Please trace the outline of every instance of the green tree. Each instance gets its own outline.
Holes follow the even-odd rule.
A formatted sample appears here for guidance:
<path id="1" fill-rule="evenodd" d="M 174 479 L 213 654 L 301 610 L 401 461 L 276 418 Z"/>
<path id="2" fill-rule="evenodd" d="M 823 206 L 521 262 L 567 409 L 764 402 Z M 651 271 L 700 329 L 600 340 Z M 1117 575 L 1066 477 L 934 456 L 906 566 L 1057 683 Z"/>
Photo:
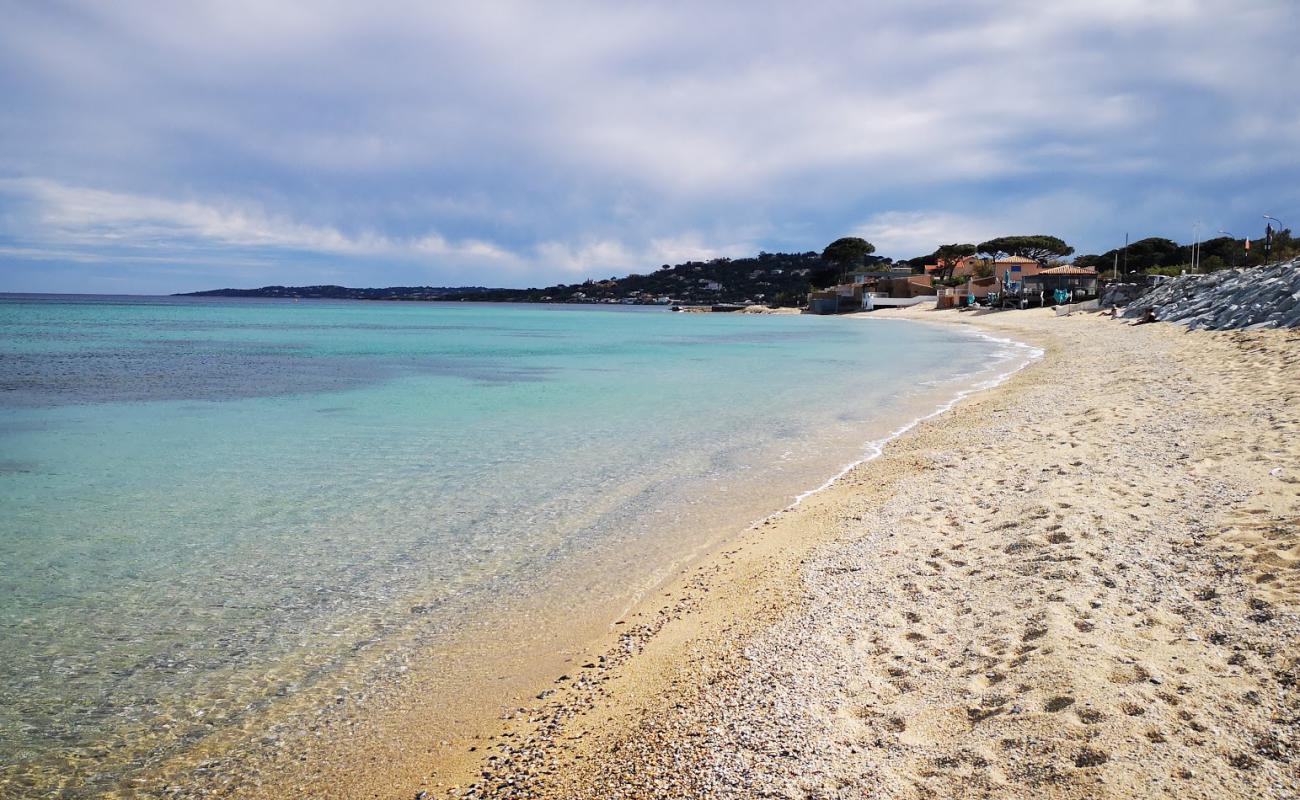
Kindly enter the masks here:
<path id="1" fill-rule="evenodd" d="M 1129 243 L 1126 251 L 1122 248 L 1116 248 L 1099 255 L 1082 255 L 1075 258 L 1073 263 L 1080 267 L 1091 267 L 1101 272 L 1117 268 L 1132 273 L 1141 273 L 1152 269 L 1170 267 L 1190 262 L 1191 246 L 1179 246 L 1175 241 L 1159 237 L 1148 237 Z"/>
<path id="2" fill-rule="evenodd" d="M 842 278 L 849 268 L 860 263 L 869 255 L 875 252 L 875 246 L 869 242 L 859 237 L 842 237 L 829 244 L 822 253 L 822 259 L 838 268 Z"/>
<path id="3" fill-rule="evenodd" d="M 1073 260 L 1073 264 L 1078 267 L 1095 269 L 1099 272 L 1106 270 L 1111 269 L 1113 262 L 1106 259 L 1113 253 L 1107 253 L 1106 255 L 1090 254 L 1082 255 L 1078 256 Z"/>
<path id="4" fill-rule="evenodd" d="M 954 244 L 941 245 L 936 251 L 934 256 L 939 267 L 936 278 L 941 279 L 951 278 L 956 267 L 962 259 L 976 254 L 976 246 L 972 244 Z"/>
<path id="5" fill-rule="evenodd" d="M 1064 257 L 1073 253 L 1074 249 L 1058 237 L 1043 235 L 1022 235 L 996 238 L 980 243 L 976 251 L 993 259 L 1005 256 L 1015 256 L 1033 259 L 1041 263 L 1052 257 Z"/>

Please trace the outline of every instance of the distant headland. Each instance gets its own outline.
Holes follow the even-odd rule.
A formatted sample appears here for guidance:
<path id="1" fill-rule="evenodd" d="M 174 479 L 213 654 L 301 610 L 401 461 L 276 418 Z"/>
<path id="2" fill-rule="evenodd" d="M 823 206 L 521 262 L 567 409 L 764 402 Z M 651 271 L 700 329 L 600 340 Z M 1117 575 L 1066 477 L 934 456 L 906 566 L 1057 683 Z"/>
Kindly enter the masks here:
<path id="1" fill-rule="evenodd" d="M 802 306 L 811 286 L 833 284 L 841 271 L 816 252 L 794 254 L 765 252 L 749 258 L 719 258 L 706 261 L 689 261 L 675 266 L 664 264 L 653 272 L 537 288 L 510 288 L 405 286 L 378 288 L 355 288 L 333 285 L 305 286 L 269 286 L 253 289 L 220 289 L 188 293 L 179 296 L 377 300 L 398 301 L 448 301 L 635 304 L 640 305 L 697 304 L 754 304 Z"/>

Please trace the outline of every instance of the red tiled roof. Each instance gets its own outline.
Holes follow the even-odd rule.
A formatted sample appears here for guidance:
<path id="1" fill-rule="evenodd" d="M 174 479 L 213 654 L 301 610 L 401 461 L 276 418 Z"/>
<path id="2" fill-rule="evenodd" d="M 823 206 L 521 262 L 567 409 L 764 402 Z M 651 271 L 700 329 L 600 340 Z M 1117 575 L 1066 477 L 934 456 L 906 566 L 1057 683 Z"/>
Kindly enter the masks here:
<path id="1" fill-rule="evenodd" d="M 1079 268 L 1069 264 L 1060 266 L 1040 271 L 1039 275 L 1097 275 L 1096 270 L 1089 268 Z"/>

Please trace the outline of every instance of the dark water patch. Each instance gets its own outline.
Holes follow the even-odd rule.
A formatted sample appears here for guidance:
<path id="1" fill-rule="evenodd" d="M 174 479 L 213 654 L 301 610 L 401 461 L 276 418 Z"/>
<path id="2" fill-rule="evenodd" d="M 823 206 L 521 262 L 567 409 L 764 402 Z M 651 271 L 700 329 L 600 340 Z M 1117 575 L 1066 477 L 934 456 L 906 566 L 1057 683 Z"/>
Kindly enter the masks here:
<path id="1" fill-rule="evenodd" d="M 0 354 L 0 406 L 35 407 L 120 402 L 195 400 L 219 400 L 344 390 L 387 377 L 393 370 L 357 359 L 335 359 L 288 357 L 283 353 L 230 351 L 176 353 L 173 348 L 125 348 L 120 350 L 40 354 Z"/>
<path id="2" fill-rule="evenodd" d="M 218 353 L 227 352 L 231 349 L 211 340 L 188 338 L 167 339 L 151 338 L 138 338 L 121 341 L 122 347 L 134 347 L 154 349 L 168 349 L 175 350 L 178 357 L 190 357 L 201 356 L 207 353 Z M 271 354 L 285 352 L 307 352 L 313 349 L 312 345 L 301 342 L 263 342 L 241 346 L 238 351 L 244 354 Z"/>
<path id="3" fill-rule="evenodd" d="M 505 335 L 512 338 L 539 339 L 570 339 L 574 338 L 571 334 L 557 331 L 518 329 L 505 330 Z"/>
<path id="4" fill-rule="evenodd" d="M 706 334 L 686 336 L 685 335 L 671 336 L 645 340 L 637 343 L 642 346 L 651 346 L 696 347 L 702 345 L 733 344 L 753 345 L 769 343 L 782 344 L 794 341 L 813 341 L 827 339 L 827 332 L 823 330 L 755 330 L 748 331 Z"/>
<path id="5" fill-rule="evenodd" d="M 258 345 L 252 350 L 193 349 L 153 346 L 65 353 L 27 354 L 0 354 L 0 407 L 47 407 L 103 403 L 193 400 L 213 401 L 342 391 L 414 373 L 459 378 L 482 384 L 501 384 L 545 381 L 555 372 L 552 368 L 511 363 L 511 359 L 484 359 L 476 357 L 430 357 L 408 358 L 375 356 L 364 353 L 323 356 L 306 354 L 301 344 Z"/>
<path id="6" fill-rule="evenodd" d="M 0 436 L 49 431 L 63 427 L 63 424 L 47 420 L 25 420 L 0 418 Z M 4 400 L 0 399 L 0 407 Z"/>
<path id="7" fill-rule="evenodd" d="M 413 369 L 423 374 L 428 374 L 466 379 L 482 384 L 501 384 L 541 382 L 549 379 L 557 372 L 557 368 L 511 363 L 507 360 L 502 361 L 473 359 L 421 359 L 410 363 Z"/>
<path id="8" fill-rule="evenodd" d="M 35 462 L 11 460 L 0 460 L 0 476 L 22 474 L 31 474 L 39 471 L 39 467 Z"/>
<path id="9" fill-rule="evenodd" d="M 446 323 L 432 323 L 360 322 L 353 320 L 324 321 L 309 323 L 273 321 L 183 319 L 173 320 L 146 318 L 136 318 L 124 321 L 101 319 L 91 321 L 79 332 L 68 332 L 69 321 L 62 319 L 24 319 L 20 321 L 0 321 L 0 331 L 7 336 L 24 336 L 43 339 L 78 338 L 101 330 L 103 336 L 118 336 L 122 330 L 147 330 L 153 332 L 201 332 L 248 331 L 330 333 L 358 332 L 431 333 L 451 331 L 526 333 L 524 329 L 501 325 Z M 538 329 L 539 334 L 547 333 Z"/>

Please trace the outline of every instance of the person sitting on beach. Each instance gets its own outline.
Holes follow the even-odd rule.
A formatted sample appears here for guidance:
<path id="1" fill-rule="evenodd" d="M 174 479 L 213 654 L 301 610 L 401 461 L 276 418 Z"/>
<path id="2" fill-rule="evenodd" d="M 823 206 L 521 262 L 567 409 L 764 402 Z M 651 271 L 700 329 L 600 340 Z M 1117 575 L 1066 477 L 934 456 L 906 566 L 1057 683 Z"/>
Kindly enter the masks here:
<path id="1" fill-rule="evenodd" d="M 1148 308 L 1142 318 L 1134 324 L 1138 325 L 1156 322 L 1157 320 L 1154 308 Z"/>

